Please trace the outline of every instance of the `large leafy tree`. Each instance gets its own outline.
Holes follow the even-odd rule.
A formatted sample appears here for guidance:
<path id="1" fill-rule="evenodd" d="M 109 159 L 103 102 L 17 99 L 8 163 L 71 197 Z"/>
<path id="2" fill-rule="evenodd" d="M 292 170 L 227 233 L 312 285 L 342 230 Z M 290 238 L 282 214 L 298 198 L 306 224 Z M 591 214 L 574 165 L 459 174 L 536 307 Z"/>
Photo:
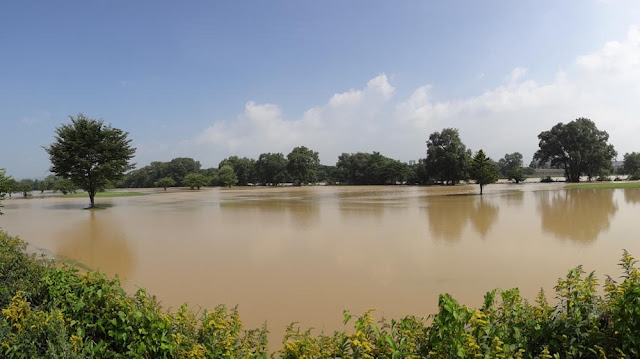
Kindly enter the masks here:
<path id="1" fill-rule="evenodd" d="M 352 154 L 344 153 L 340 155 L 333 174 L 336 181 L 346 184 L 361 185 L 380 185 L 401 183 L 406 182 L 412 171 L 408 164 L 386 157 L 375 151 L 372 153 L 358 153 Z"/>
<path id="2" fill-rule="evenodd" d="M 468 170 L 467 166 L 471 155 L 471 151 L 467 149 L 461 140 L 457 129 L 447 128 L 439 132 L 435 132 L 430 135 L 427 144 L 426 170 L 431 177 L 441 182 L 453 185 L 468 178 Z"/>
<path id="3" fill-rule="evenodd" d="M 219 164 L 218 169 L 220 169 L 224 166 L 230 166 L 233 170 L 237 178 L 237 185 L 245 186 L 251 183 L 255 182 L 255 167 L 256 161 L 252 159 L 246 157 L 240 158 L 236 156 L 232 156 L 222 160 Z"/>
<path id="4" fill-rule="evenodd" d="M 222 186 L 227 187 L 232 187 L 238 183 L 238 178 L 232 167 L 228 165 L 225 165 L 218 169 L 218 180 Z"/>
<path id="5" fill-rule="evenodd" d="M 629 175 L 629 179 L 634 180 L 640 180 L 640 153 L 632 152 L 633 153 L 628 153 L 624 155 L 623 167 L 622 168 L 625 174 Z"/>
<path id="6" fill-rule="evenodd" d="M 193 189 L 197 189 L 198 190 L 202 187 L 206 186 L 207 185 L 211 182 L 211 179 L 204 175 L 199 173 L 190 173 L 185 176 L 183 180 L 183 184 L 189 187 L 193 190 Z"/>
<path id="7" fill-rule="evenodd" d="M 287 160 L 282 153 L 262 153 L 256 162 L 256 176 L 258 180 L 262 185 L 266 185 L 270 184 L 274 186 L 285 181 L 287 176 L 286 168 L 287 164 Z"/>
<path id="8" fill-rule="evenodd" d="M 287 170 L 294 184 L 299 185 L 317 182 L 317 177 L 319 162 L 318 152 L 311 150 L 304 146 L 300 146 L 294 148 L 287 156 Z"/>
<path id="9" fill-rule="evenodd" d="M 499 172 L 503 177 L 516 182 L 517 183 L 524 181 L 523 156 L 519 152 L 515 152 L 511 154 L 506 154 L 503 158 L 499 160 L 498 165 Z"/>
<path id="10" fill-rule="evenodd" d="M 496 164 L 490 158 L 486 156 L 483 150 L 479 150 L 470 162 L 469 170 L 471 178 L 475 180 L 480 186 L 480 194 L 483 195 L 483 188 L 485 185 L 497 182 L 498 178 L 498 168 Z"/>
<path id="11" fill-rule="evenodd" d="M 611 162 L 617 154 L 613 146 L 608 143 L 609 136 L 607 132 L 598 130 L 594 122 L 585 118 L 579 118 L 566 124 L 559 123 L 550 130 L 541 132 L 538 136 L 539 140 L 539 150 L 534 154 L 534 159 L 542 163 L 550 162 L 551 167 L 563 168 L 568 182 L 579 182 L 582 175 L 593 177 L 601 174 L 611 168 Z"/>
<path id="12" fill-rule="evenodd" d="M 162 187 L 166 192 L 167 187 L 171 187 L 176 185 L 176 182 L 170 177 L 164 177 L 159 179 L 154 183 L 156 187 Z"/>
<path id="13" fill-rule="evenodd" d="M 69 179 L 78 187 L 86 191 L 89 195 L 91 208 L 95 207 L 94 197 L 97 192 L 105 188 L 108 184 L 121 178 L 124 172 L 134 167 L 130 162 L 134 155 L 136 149 L 131 146 L 131 141 L 128 137 L 128 133 L 105 124 L 102 120 L 90 119 L 79 113 L 75 118 L 70 115 L 71 123 L 63 125 L 56 129 L 55 142 L 45 149 L 49 156 L 52 164 L 51 171 L 60 177 Z"/>

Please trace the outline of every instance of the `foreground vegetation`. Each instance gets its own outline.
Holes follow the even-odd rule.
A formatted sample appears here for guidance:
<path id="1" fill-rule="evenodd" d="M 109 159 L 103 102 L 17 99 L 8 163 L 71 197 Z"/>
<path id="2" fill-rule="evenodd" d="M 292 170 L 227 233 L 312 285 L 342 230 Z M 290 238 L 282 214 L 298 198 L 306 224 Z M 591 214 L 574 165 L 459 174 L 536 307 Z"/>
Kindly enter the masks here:
<path id="1" fill-rule="evenodd" d="M 162 309 L 154 297 L 139 289 L 134 295 L 127 295 L 116 279 L 110 279 L 98 272 L 81 273 L 69 267 L 58 267 L 52 261 L 26 253 L 25 243 L 0 231 L 0 357 L 9 358 L 364 358 L 638 358 L 640 345 L 640 273 L 633 258 L 625 252 L 621 261 L 623 278 L 618 284 L 609 278 L 605 281 L 603 295 L 598 294 L 598 281 L 593 273 L 587 274 L 579 267 L 570 270 L 565 278 L 559 279 L 555 290 L 556 304 L 549 303 L 542 290 L 533 304 L 523 299 L 517 289 L 488 291 L 481 308 L 473 309 L 460 304 L 448 294 L 439 296 L 439 312 L 427 318 L 409 316 L 396 320 L 375 322 L 371 311 L 354 318 L 346 311 L 343 321 L 353 329 L 326 335 L 314 335 L 293 325 L 288 327 L 280 349 L 273 354 L 268 354 L 266 326 L 256 329 L 243 329 L 237 310 L 219 306 L 212 311 L 194 312 L 184 305 L 176 312 L 168 312 Z"/>

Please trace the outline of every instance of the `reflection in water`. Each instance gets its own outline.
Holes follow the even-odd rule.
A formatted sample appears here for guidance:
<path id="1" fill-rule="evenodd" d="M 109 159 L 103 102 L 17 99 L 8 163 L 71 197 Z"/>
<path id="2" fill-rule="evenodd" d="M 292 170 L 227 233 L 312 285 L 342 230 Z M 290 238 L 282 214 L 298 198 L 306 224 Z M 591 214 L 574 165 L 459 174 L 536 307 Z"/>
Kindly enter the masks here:
<path id="1" fill-rule="evenodd" d="M 573 190 L 537 192 L 538 208 L 541 217 L 542 229 L 553 234 L 559 238 L 589 242 L 596 240 L 600 232 L 609 228 L 611 218 L 619 209 L 613 198 L 613 190 L 587 189 L 573 189 Z"/>
<path id="2" fill-rule="evenodd" d="M 628 189 L 624 189 L 624 197 L 626 202 L 630 204 L 636 204 L 640 203 L 640 188 L 626 188 Z"/>
<path id="3" fill-rule="evenodd" d="M 239 216 L 247 216 L 247 213 L 253 212 L 259 217 L 262 224 L 266 226 L 276 224 L 287 226 L 285 219 L 288 218 L 294 227 L 304 229 L 309 229 L 316 225 L 319 219 L 320 212 L 318 202 L 312 199 L 302 198 L 274 198 L 269 200 L 257 199 L 246 199 L 238 201 L 224 201 L 220 203 L 220 207 L 223 211 L 223 215 L 228 215 L 232 218 Z"/>
<path id="4" fill-rule="evenodd" d="M 135 261 L 134 256 L 128 245 L 128 240 L 119 228 L 119 224 L 109 219 L 105 212 L 97 214 L 92 209 L 89 213 L 89 219 L 78 221 L 69 228 L 58 232 L 54 237 L 57 245 L 56 255 L 76 261 L 93 269 L 98 269 L 111 275 L 117 274 L 122 277 L 128 277 L 133 269 Z"/>
<path id="5" fill-rule="evenodd" d="M 495 222 L 498 217 L 498 207 L 492 204 L 485 200 L 481 197 L 470 217 L 471 222 L 475 230 L 484 238 L 487 234 L 492 226 Z"/>
<path id="6" fill-rule="evenodd" d="M 488 200 L 478 196 L 442 196 L 429 201 L 427 208 L 427 212 L 429 219 L 429 228 L 434 237 L 448 241 L 456 241 L 460 239 L 465 225 L 470 221 L 474 230 L 484 238 L 488 233 L 498 217 L 499 208 Z"/>

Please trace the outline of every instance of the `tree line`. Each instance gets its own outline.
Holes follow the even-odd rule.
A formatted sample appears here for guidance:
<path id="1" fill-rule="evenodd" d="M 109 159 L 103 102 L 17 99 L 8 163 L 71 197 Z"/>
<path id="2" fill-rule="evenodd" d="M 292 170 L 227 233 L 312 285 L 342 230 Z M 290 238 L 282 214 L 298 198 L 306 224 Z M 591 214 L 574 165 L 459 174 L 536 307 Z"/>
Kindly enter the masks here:
<path id="1" fill-rule="evenodd" d="M 535 168 L 554 168 L 562 170 L 567 181 L 578 182 L 582 176 L 604 180 L 615 171 L 611 162 L 618 156 L 613 146 L 608 143 L 609 133 L 598 129 L 592 120 L 579 118 L 566 124 L 560 123 L 538 135 L 539 147 L 529 167 L 524 167 L 521 153 L 516 152 L 507 154 L 497 162 L 486 156 L 482 149 L 474 153 L 462 142 L 458 129 L 448 128 L 431 134 L 426 142 L 426 157 L 414 162 L 407 163 L 384 156 L 378 152 L 367 153 L 363 152 L 341 154 L 335 165 L 320 165 L 318 152 L 303 146 L 296 147 L 286 156 L 282 153 L 261 153 L 257 159 L 234 156 L 223 159 L 217 167 L 203 169 L 199 161 L 183 157 L 164 162 L 157 161 L 136 170 L 130 162 L 135 152 L 127 133 L 107 125 L 101 120 L 90 119 L 79 113 L 76 117 L 70 116 L 71 122 L 56 129 L 56 141 L 45 149 L 52 163 L 51 171 L 55 174 L 41 181 L 27 179 L 16 181 L 2 172 L 0 183 L 0 197 L 18 192 L 26 196 L 32 191 L 56 190 L 67 193 L 79 188 L 88 192 L 93 207 L 93 198 L 96 192 L 111 187 L 125 187 L 132 188 L 185 186 L 196 189 L 206 186 L 237 186 L 254 185 L 275 186 L 285 183 L 300 185 L 317 183 L 358 185 L 429 184 L 454 185 L 463 181 L 475 181 L 482 188 L 502 177 L 518 183 L 535 173 Z M 640 180 L 640 153 L 625 153 L 623 164 L 617 174 L 627 174 L 629 180 Z"/>

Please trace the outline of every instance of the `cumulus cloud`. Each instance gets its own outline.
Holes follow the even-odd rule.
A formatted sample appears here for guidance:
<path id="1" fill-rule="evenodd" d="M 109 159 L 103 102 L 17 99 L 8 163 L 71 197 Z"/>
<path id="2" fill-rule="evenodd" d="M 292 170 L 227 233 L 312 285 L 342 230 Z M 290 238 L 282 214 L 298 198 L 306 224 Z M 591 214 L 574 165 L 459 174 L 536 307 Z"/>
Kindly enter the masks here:
<path id="1" fill-rule="evenodd" d="M 264 152 L 289 152 L 294 146 L 304 145 L 320 152 L 321 162 L 333 165 L 341 152 L 376 151 L 405 161 L 425 157 L 425 142 L 430 133 L 448 127 L 458 128 L 465 143 L 474 150 L 483 149 L 495 158 L 502 157 L 505 153 L 519 151 L 529 158 L 537 148 L 537 135 L 559 122 L 567 122 L 579 117 L 588 117 L 611 135 L 611 141 L 620 153 L 638 150 L 636 139 L 640 132 L 640 29 L 631 27 L 623 41 L 611 41 L 592 53 L 577 56 L 575 62 L 565 71 L 559 71 L 549 83 L 541 83 L 528 77 L 527 69 L 522 67 L 515 68 L 506 75 L 502 84 L 469 97 L 436 102 L 432 95 L 437 89 L 428 84 L 417 88 L 406 98 L 396 98 L 395 89 L 384 74 L 371 79 L 364 87 L 334 94 L 325 104 L 311 108 L 295 119 L 285 118 L 281 109 L 276 104 L 259 104 L 248 101 L 243 113 L 234 119 L 215 122 L 189 143 L 195 146 L 212 146 L 220 159 L 232 154 L 255 157 Z"/>

